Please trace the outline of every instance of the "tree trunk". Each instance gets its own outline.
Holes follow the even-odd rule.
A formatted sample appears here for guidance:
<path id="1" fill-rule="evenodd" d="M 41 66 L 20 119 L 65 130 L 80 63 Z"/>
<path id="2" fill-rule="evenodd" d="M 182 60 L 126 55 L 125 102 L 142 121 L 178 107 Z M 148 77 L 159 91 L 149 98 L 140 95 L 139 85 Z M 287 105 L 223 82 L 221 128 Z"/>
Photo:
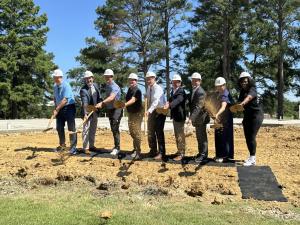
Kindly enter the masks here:
<path id="1" fill-rule="evenodd" d="M 17 119 L 18 115 L 18 111 L 17 102 L 13 101 L 11 101 L 11 118 L 13 119 Z M 17 85 L 18 80 L 16 75 L 13 75 L 12 84 L 12 90 L 14 90 L 14 89 Z"/>
<path id="2" fill-rule="evenodd" d="M 164 26 L 165 24 L 164 29 L 165 46 L 166 62 L 166 81 L 167 99 L 171 98 L 170 97 L 170 54 L 169 37 L 169 25 L 167 20 L 168 16 L 168 9 L 165 9 L 164 15 L 165 17 Z"/>
<path id="3" fill-rule="evenodd" d="M 279 1 L 278 12 L 278 20 L 279 18 L 278 25 L 278 46 L 280 50 L 279 52 L 278 59 L 278 83 L 277 81 L 278 87 L 278 103 L 277 118 L 279 119 L 283 119 L 283 105 L 284 95 L 283 97 L 284 91 L 284 82 L 283 63 L 283 59 L 284 61 L 283 54 L 284 54 L 283 47 L 283 12 L 282 3 L 283 2 Z"/>
<path id="4" fill-rule="evenodd" d="M 226 13 L 225 13 L 224 17 L 223 34 L 223 60 L 222 68 L 223 76 L 227 81 L 229 77 L 228 71 L 229 69 L 229 32 L 228 25 L 229 27 L 228 20 Z"/>

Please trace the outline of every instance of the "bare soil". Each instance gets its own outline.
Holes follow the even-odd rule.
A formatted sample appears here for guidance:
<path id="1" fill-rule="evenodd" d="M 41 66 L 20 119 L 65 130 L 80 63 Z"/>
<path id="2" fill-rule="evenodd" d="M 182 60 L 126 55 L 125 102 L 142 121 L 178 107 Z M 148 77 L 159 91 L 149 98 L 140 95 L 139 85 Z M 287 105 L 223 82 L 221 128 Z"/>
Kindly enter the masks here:
<path id="1" fill-rule="evenodd" d="M 48 133 L 35 132 L 20 134 L 0 134 L 0 194 L 12 194 L 25 191 L 29 188 L 33 188 L 45 186 L 55 186 L 62 182 L 69 182 L 84 181 L 90 184 L 96 192 L 124 191 L 128 193 L 142 190 L 143 195 L 158 195 L 178 198 L 197 198 L 201 201 L 217 204 L 222 204 L 227 201 L 242 201 L 240 189 L 238 185 L 238 177 L 236 167 L 222 167 L 204 166 L 199 169 L 194 165 L 186 165 L 186 166 L 171 164 L 162 165 L 161 163 L 139 161 L 129 166 L 129 162 L 112 159 L 66 156 L 54 151 L 59 141 L 55 131 Z M 262 127 L 257 138 L 257 165 L 269 165 L 273 171 L 289 203 L 296 207 L 300 207 L 300 128 L 294 127 L 280 127 L 274 128 Z M 242 128 L 235 128 L 235 160 L 244 160 L 248 155 Z M 114 146 L 111 132 L 106 130 L 97 130 L 96 147 L 110 149 Z M 197 144 L 195 134 L 187 138 L 187 155 L 197 155 Z M 174 136 L 170 131 L 166 136 L 166 144 L 167 154 L 176 153 L 176 146 Z M 132 139 L 126 131 L 121 133 L 121 149 L 132 150 Z M 215 157 L 213 130 L 209 130 L 209 157 Z M 143 136 L 142 152 L 148 152 L 148 147 L 145 136 Z M 78 139 L 78 147 L 82 146 L 81 138 L 79 134 Z"/>

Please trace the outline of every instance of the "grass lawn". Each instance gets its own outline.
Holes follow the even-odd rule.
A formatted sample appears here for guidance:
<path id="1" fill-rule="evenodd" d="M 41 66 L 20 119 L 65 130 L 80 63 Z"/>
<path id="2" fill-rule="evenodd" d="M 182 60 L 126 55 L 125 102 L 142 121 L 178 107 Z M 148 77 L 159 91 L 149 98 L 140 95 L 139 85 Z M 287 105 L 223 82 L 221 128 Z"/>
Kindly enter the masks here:
<path id="1" fill-rule="evenodd" d="M 96 197 L 89 192 L 81 190 L 74 191 L 51 189 L 42 189 L 38 192 L 18 195 L 12 197 L 0 196 L 0 224 L 5 225 L 89 225 L 112 224 L 134 224 L 138 225 L 149 224 L 156 225 L 179 224 L 219 224 L 268 224 L 273 225 L 278 224 L 299 224 L 299 220 L 285 220 L 269 215 L 261 215 L 260 213 L 246 212 L 244 209 L 248 207 L 255 208 L 255 203 L 247 203 L 243 201 L 236 203 L 228 203 L 221 205 L 213 205 L 191 199 L 186 201 L 170 199 L 166 197 L 146 197 L 138 194 L 129 197 L 125 194 L 111 195 L 104 197 Z M 98 215 L 105 210 L 112 211 L 112 218 L 107 220 L 100 218 Z M 291 208 L 293 212 L 299 215 L 299 208 Z"/>

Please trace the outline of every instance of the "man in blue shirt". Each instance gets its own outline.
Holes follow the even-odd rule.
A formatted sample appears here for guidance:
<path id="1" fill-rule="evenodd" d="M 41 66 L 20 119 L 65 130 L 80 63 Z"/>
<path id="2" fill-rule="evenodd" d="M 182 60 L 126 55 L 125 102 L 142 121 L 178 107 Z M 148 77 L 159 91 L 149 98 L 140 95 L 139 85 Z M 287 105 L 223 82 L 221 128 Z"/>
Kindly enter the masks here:
<path id="1" fill-rule="evenodd" d="M 56 69 L 52 75 L 55 83 L 54 88 L 54 97 L 55 109 L 52 114 L 56 117 L 56 128 L 58 133 L 59 139 L 59 145 L 56 150 L 61 150 L 66 147 L 65 138 L 65 130 L 64 132 L 65 123 L 66 121 L 68 126 L 68 130 L 74 132 L 76 131 L 75 122 L 75 116 L 76 110 L 75 105 L 75 101 L 73 93 L 71 87 L 68 82 L 63 80 L 63 74 L 60 69 Z M 76 144 L 77 146 L 77 135 L 78 134 L 74 133 L 69 135 L 70 141 L 70 154 L 77 154 Z"/>
<path id="2" fill-rule="evenodd" d="M 106 81 L 106 89 L 105 87 L 106 94 L 106 98 L 101 102 L 96 105 L 97 108 L 101 108 L 105 106 L 109 118 L 111 130 L 113 134 L 114 140 L 114 147 L 112 150 L 111 154 L 114 155 L 118 155 L 120 151 L 120 133 L 119 128 L 121 117 L 122 119 L 123 109 L 121 108 L 114 108 L 114 101 L 116 100 L 120 100 L 121 96 L 121 90 L 119 86 L 115 83 L 113 79 L 114 75 L 113 71 L 110 69 L 106 69 L 104 73 L 104 77 Z"/>

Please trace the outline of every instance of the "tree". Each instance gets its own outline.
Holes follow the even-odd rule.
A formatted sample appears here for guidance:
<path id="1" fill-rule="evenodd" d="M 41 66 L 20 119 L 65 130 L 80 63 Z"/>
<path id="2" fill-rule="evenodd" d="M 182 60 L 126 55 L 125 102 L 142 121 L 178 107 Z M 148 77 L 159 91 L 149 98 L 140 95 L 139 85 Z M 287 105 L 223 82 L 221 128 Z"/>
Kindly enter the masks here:
<path id="1" fill-rule="evenodd" d="M 137 71 L 142 73 L 142 77 L 144 78 L 150 67 L 161 60 L 163 53 L 162 42 L 157 39 L 157 34 L 160 28 L 160 16 L 155 11 L 152 6 L 152 1 L 148 0 L 107 0 L 105 5 L 98 7 L 96 11 L 98 15 L 98 17 L 95 23 L 100 35 L 105 38 L 115 40 L 121 40 L 122 44 L 117 52 L 125 57 L 129 66 L 136 68 Z M 146 87 L 146 82 L 144 84 Z"/>
<path id="2" fill-rule="evenodd" d="M 184 15 L 191 7 L 187 0 L 153 0 L 154 4 L 154 8 L 157 13 L 161 15 L 161 27 L 162 29 L 159 34 L 159 38 L 164 39 L 164 46 L 165 52 L 163 58 L 165 60 L 165 64 L 164 68 L 161 72 L 165 74 L 167 95 L 168 99 L 170 95 L 170 73 L 172 69 L 171 63 L 177 59 L 176 54 L 173 58 L 172 50 L 177 47 L 175 44 L 178 39 L 178 36 L 176 31 L 179 27 L 181 23 L 185 20 Z"/>
<path id="3" fill-rule="evenodd" d="M 248 9 L 247 1 L 241 0 L 218 0 L 214 1 L 199 1 L 199 5 L 195 10 L 194 14 L 189 21 L 196 27 L 196 31 L 194 32 L 191 44 L 192 46 L 192 51 L 187 56 L 187 61 L 189 65 L 189 71 L 192 72 L 196 71 L 203 73 L 205 85 L 213 85 L 213 80 L 218 76 L 223 76 L 226 80 L 231 81 L 236 80 L 237 75 L 242 70 L 240 62 L 244 55 L 243 43 L 244 44 L 242 36 L 245 31 L 245 29 L 243 21 Z"/>
<path id="4" fill-rule="evenodd" d="M 1 118 L 18 118 L 22 117 L 32 116 L 38 108 L 33 106 L 42 105 L 50 92 L 51 80 L 48 72 L 56 67 L 52 61 L 54 55 L 44 52 L 43 47 L 46 42 L 46 34 L 48 30 L 46 26 L 47 18 L 45 14 L 39 15 L 39 7 L 35 6 L 32 0 L 2 0 L 0 3 L 0 81 Z"/>
<path id="5" fill-rule="evenodd" d="M 299 32 L 299 25 L 300 5 L 298 0 L 269 0 L 263 1 L 253 0 L 251 3 L 252 9 L 249 19 L 248 32 L 248 54 L 251 54 L 253 59 L 246 62 L 249 68 L 260 81 L 264 89 L 268 89 L 275 84 L 277 95 L 277 118 L 282 120 L 284 109 L 284 93 L 290 88 L 297 75 L 300 71 L 297 68 L 297 63 L 299 63 L 299 38 L 297 41 L 297 29 Z"/>

